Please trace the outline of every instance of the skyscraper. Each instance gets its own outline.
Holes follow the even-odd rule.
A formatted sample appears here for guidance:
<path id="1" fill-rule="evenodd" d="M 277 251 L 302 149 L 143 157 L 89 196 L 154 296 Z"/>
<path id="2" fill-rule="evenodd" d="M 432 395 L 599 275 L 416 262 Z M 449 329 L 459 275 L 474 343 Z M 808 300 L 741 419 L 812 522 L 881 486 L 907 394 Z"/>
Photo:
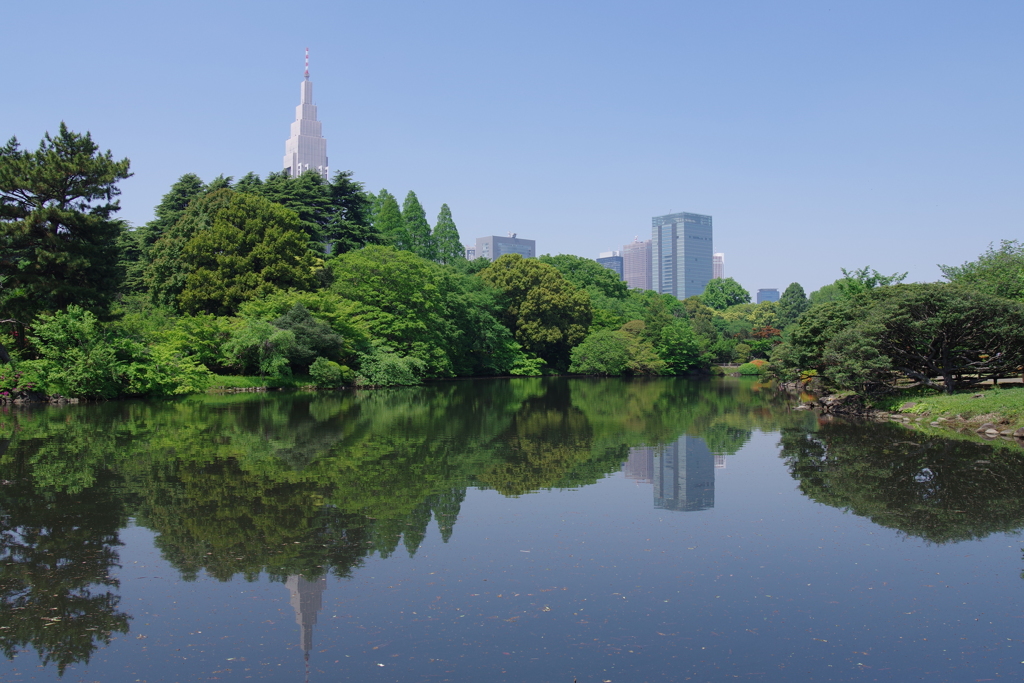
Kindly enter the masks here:
<path id="1" fill-rule="evenodd" d="M 596 260 L 600 264 L 606 268 L 617 273 L 621 280 L 623 277 L 623 258 L 619 251 L 611 251 L 607 252 L 601 252 Z"/>
<path id="2" fill-rule="evenodd" d="M 713 248 L 712 216 L 687 213 L 676 213 L 652 218 L 651 267 L 652 288 L 660 293 L 670 294 L 680 299 L 701 295 L 713 274 L 712 258 Z"/>
<path id="3" fill-rule="evenodd" d="M 725 279 L 724 264 L 724 253 L 713 253 L 713 271 L 712 275 L 713 279 Z"/>
<path id="4" fill-rule="evenodd" d="M 651 240 L 641 241 L 636 237 L 633 243 L 624 245 L 622 250 L 623 266 L 623 277 L 630 289 L 637 289 L 648 290 L 652 289 L 651 276 Z"/>
<path id="5" fill-rule="evenodd" d="M 492 261 L 496 260 L 504 254 L 517 253 L 526 258 L 532 258 L 536 256 L 536 248 L 534 240 L 518 238 L 516 233 L 509 232 L 507 237 L 491 236 L 477 238 L 475 249 L 476 258 L 485 257 Z"/>
<path id="6" fill-rule="evenodd" d="M 779 301 L 780 297 L 780 291 L 776 288 L 763 288 L 758 290 L 756 297 L 756 303 L 760 304 L 760 303 L 768 301 L 775 302 Z"/>
<path id="7" fill-rule="evenodd" d="M 317 119 L 317 107 L 313 103 L 312 84 L 309 79 L 309 52 L 307 47 L 304 78 L 301 84 L 300 103 L 296 109 L 296 119 L 291 125 L 291 136 L 286 142 L 286 150 L 283 161 L 283 168 L 290 176 L 295 177 L 308 170 L 316 170 L 325 180 L 329 179 L 328 160 L 326 152 L 326 140 L 322 135 L 321 123 Z"/>

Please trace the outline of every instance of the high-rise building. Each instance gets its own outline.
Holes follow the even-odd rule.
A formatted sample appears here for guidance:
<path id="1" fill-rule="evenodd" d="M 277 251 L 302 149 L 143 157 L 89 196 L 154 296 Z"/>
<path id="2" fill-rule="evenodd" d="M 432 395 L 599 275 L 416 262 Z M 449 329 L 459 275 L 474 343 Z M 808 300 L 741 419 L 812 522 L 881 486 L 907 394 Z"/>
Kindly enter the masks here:
<path id="1" fill-rule="evenodd" d="M 660 293 L 670 294 L 680 299 L 701 295 L 713 274 L 712 256 L 713 244 L 712 216 L 687 213 L 676 213 L 652 218 L 651 270 L 652 288 Z"/>
<path id="2" fill-rule="evenodd" d="M 619 251 L 610 251 L 608 252 L 601 252 L 596 260 L 601 265 L 617 273 L 621 281 L 623 277 L 623 257 Z"/>
<path id="3" fill-rule="evenodd" d="M 683 435 L 677 441 L 657 449 L 653 464 L 654 508 L 680 511 L 697 511 L 713 508 L 715 500 L 715 459 L 703 438 Z"/>
<path id="4" fill-rule="evenodd" d="M 636 237 L 632 243 L 624 245 L 622 250 L 623 266 L 623 278 L 630 289 L 637 289 L 648 290 L 652 289 L 651 274 L 651 240 L 641 241 Z"/>
<path id="5" fill-rule="evenodd" d="M 724 260 L 724 253 L 714 253 L 712 259 L 712 279 L 725 279 Z"/>
<path id="6" fill-rule="evenodd" d="M 464 246 L 465 254 L 465 258 L 470 261 L 474 260 L 476 257 L 476 249 L 475 245 L 472 247 Z"/>
<path id="7" fill-rule="evenodd" d="M 507 237 L 491 236 L 477 238 L 475 252 L 477 258 L 485 257 L 492 261 L 497 260 L 500 256 L 511 253 L 517 253 L 527 258 L 532 258 L 536 256 L 535 240 L 522 239 L 517 237 L 516 233 L 509 232 Z"/>
<path id="8" fill-rule="evenodd" d="M 780 300 L 780 291 L 776 288 L 768 288 L 766 289 L 759 289 L 756 295 L 756 303 L 759 304 L 766 301 L 771 301 L 776 302 Z"/>
<path id="9" fill-rule="evenodd" d="M 309 79 L 309 52 L 306 48 L 306 65 L 304 79 L 301 84 L 300 103 L 296 109 L 296 119 L 291 125 L 291 136 L 286 142 L 286 150 L 283 161 L 284 171 L 295 178 L 307 170 L 316 170 L 325 180 L 329 180 L 328 160 L 326 150 L 326 140 L 322 135 L 321 123 L 317 119 L 317 107 L 313 103 L 312 84 Z"/>

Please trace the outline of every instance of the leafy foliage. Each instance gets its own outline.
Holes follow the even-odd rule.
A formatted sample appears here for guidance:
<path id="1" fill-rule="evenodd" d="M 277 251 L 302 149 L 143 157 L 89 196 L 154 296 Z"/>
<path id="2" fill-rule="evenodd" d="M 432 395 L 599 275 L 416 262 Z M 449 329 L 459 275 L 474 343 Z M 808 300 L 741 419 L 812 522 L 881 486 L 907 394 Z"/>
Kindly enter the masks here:
<path id="1" fill-rule="evenodd" d="M 1016 240 L 1003 240 L 997 249 L 991 244 L 983 255 L 974 261 L 967 262 L 959 266 L 939 266 L 944 277 L 952 283 L 964 286 L 989 295 L 1018 300 L 1024 300 L 1024 244 Z"/>
<path id="2" fill-rule="evenodd" d="M 738 304 L 745 304 L 750 302 L 750 294 L 737 282 L 732 278 L 715 278 L 709 282 L 700 298 L 703 304 L 715 310 L 722 310 Z"/>

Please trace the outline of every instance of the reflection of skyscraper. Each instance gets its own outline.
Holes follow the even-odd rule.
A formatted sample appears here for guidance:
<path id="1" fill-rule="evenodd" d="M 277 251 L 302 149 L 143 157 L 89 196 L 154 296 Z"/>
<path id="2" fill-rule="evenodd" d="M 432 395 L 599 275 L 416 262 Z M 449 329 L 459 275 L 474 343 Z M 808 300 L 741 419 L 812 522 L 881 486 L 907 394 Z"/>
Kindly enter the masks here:
<path id="1" fill-rule="evenodd" d="M 677 441 L 658 449 L 653 468 L 654 498 L 655 508 L 682 511 L 696 511 L 714 508 L 714 475 L 715 464 L 714 457 L 703 439 L 698 437 L 684 436 Z"/>
<path id="2" fill-rule="evenodd" d="M 653 479 L 655 449 L 650 447 L 639 447 L 637 448 L 631 448 L 629 454 L 627 461 L 623 464 L 623 472 L 626 478 L 635 480 L 641 483 L 652 483 Z"/>
<path id="3" fill-rule="evenodd" d="M 318 612 L 322 609 L 322 594 L 326 587 L 326 576 L 311 581 L 300 575 L 290 575 L 286 581 L 285 585 L 291 593 L 290 603 L 296 613 L 296 621 L 300 627 L 301 645 L 307 660 L 312 647 L 313 626 L 316 625 Z"/>

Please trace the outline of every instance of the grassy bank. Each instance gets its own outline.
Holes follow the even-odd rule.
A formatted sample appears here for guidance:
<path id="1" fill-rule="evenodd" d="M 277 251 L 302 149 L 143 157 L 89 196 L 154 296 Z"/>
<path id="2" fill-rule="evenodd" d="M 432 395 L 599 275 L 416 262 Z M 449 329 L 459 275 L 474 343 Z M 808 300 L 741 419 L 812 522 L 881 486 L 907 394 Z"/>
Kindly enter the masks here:
<path id="1" fill-rule="evenodd" d="M 950 395 L 920 392 L 907 393 L 876 402 L 877 409 L 905 415 L 926 415 L 934 420 L 941 418 L 974 424 L 989 422 L 1005 427 L 1024 428 L 1024 385 L 1010 385 L 1006 387 L 989 387 Z"/>
<path id="2" fill-rule="evenodd" d="M 249 376 L 215 375 L 208 386 L 208 391 L 223 391 L 243 389 L 269 388 L 274 389 L 297 389 L 313 385 L 312 379 L 306 374 L 273 378 L 269 377 Z"/>

